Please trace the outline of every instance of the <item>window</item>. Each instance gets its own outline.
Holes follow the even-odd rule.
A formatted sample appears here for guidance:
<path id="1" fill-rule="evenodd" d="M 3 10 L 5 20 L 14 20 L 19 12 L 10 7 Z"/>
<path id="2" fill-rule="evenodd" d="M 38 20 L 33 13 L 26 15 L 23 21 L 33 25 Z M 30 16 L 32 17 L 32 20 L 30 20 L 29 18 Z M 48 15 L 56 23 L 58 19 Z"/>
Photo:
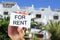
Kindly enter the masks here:
<path id="1" fill-rule="evenodd" d="M 12 6 L 16 5 L 12 3 L 4 3 L 3 6 L 5 8 L 12 8 Z"/>
<path id="2" fill-rule="evenodd" d="M 52 17 L 56 20 L 59 19 L 59 16 L 54 16 Z"/>
<path id="3" fill-rule="evenodd" d="M 36 18 L 41 18 L 41 14 L 36 14 Z"/>
<path id="4" fill-rule="evenodd" d="M 4 15 L 8 15 L 8 12 L 4 12 Z"/>
<path id="5" fill-rule="evenodd" d="M 0 19 L 1 18 L 4 16 L 0 15 Z"/>
<path id="6" fill-rule="evenodd" d="M 41 9 L 41 11 L 44 11 L 44 9 Z"/>
<path id="7" fill-rule="evenodd" d="M 35 25 L 31 25 L 31 28 L 38 29 L 39 29 L 39 26 Z"/>

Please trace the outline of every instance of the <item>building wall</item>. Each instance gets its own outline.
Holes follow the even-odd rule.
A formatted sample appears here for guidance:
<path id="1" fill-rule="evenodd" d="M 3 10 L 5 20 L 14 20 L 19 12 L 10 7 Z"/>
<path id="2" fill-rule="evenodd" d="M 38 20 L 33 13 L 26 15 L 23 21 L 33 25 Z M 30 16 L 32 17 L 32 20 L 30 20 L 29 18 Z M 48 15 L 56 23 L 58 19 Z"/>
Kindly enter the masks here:
<path id="1" fill-rule="evenodd" d="M 0 10 L 1 14 L 0 15 L 4 15 L 2 16 L 7 17 L 12 13 L 15 12 L 20 11 L 20 7 L 15 3 L 15 5 L 13 2 L 2 2 L 4 3 L 0 3 Z M 9 7 L 9 5 L 11 5 L 14 4 L 12 7 Z M 5 16 L 4 12 L 8 12 Z M 6 6 L 4 6 L 5 4 Z M 6 5 L 6 4 L 7 4 L 8 5 Z"/>
<path id="2" fill-rule="evenodd" d="M 41 23 L 39 22 L 41 22 L 45 24 L 47 24 L 47 22 L 51 21 L 49 20 L 59 21 L 60 20 L 60 12 L 54 11 L 51 10 L 50 6 L 47 7 L 49 8 L 44 8 L 43 6 L 42 8 L 40 7 L 37 11 L 34 7 L 34 5 L 30 6 L 32 7 L 27 7 L 24 9 L 23 10 L 21 9 L 20 8 L 16 3 L 10 2 L 2 2 L 4 3 L 0 3 L 0 15 L 3 15 L 3 19 L 5 17 L 11 16 L 9 15 L 14 12 L 21 11 L 19 10 L 25 11 L 29 14 L 30 14 L 31 19 L 35 18 L 34 21 Z M 59 17 L 59 19 L 56 20 L 54 19 L 53 18 L 54 15 L 58 15 Z M 36 13 L 37 14 L 41 14 L 41 18 L 36 18 Z M 8 6 L 11 4 L 16 4 L 14 6 L 10 7 Z M 4 12 L 8 12 L 8 14 L 6 15 L 4 15 Z M 6 7 L 7 6 L 3 7 L 5 6 L 2 6 L 6 4 L 10 4 Z"/>
<path id="3" fill-rule="evenodd" d="M 49 20 L 60 21 L 60 12 L 54 11 L 51 10 L 50 6 L 47 7 L 49 8 L 41 8 L 38 10 L 36 10 L 32 8 L 29 10 L 29 12 L 32 11 L 30 17 L 31 15 L 31 19 L 34 18 L 35 18 L 34 21 L 37 22 L 41 23 L 41 22 L 45 24 L 47 24 L 47 22 L 51 21 Z M 41 14 L 41 18 L 36 18 L 36 14 Z M 58 19 L 54 19 L 54 16 L 58 16 Z"/>

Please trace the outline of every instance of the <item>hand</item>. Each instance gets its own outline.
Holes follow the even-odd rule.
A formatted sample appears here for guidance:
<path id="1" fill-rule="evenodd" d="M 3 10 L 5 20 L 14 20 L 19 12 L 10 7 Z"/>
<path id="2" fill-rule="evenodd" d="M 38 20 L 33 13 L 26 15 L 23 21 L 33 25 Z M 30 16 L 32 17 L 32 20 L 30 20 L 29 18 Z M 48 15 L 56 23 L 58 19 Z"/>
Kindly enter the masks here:
<path id="1" fill-rule="evenodd" d="M 24 40 L 24 38 L 25 32 L 24 34 L 24 29 L 20 27 L 8 26 L 8 36 L 13 40 Z"/>
<path id="2" fill-rule="evenodd" d="M 8 36 L 13 40 L 24 40 L 24 36 L 25 32 L 24 34 L 24 29 L 20 27 L 8 26 Z M 17 12 L 15 13 L 23 14 L 27 15 L 28 14 L 24 11 L 19 11 L 21 12 Z"/>

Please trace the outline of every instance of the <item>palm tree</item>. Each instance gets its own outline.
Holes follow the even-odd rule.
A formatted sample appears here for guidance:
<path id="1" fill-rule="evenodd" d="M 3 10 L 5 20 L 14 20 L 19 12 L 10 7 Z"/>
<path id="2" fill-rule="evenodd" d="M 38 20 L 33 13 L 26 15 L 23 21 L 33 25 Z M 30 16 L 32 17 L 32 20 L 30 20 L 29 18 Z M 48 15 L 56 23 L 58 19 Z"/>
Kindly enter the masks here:
<path id="1" fill-rule="evenodd" d="M 51 38 L 53 40 L 60 40 L 60 22 L 56 22 L 50 21 L 49 25 L 48 23 L 48 28 L 45 29 L 48 30 L 51 34 L 52 35 Z"/>

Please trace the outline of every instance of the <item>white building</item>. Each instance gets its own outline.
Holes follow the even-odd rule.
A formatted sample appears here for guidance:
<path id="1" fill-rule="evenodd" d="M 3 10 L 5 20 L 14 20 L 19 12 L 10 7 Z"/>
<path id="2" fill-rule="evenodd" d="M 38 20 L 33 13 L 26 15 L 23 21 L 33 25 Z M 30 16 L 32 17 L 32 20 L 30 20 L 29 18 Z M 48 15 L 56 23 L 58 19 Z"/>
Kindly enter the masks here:
<path id="1" fill-rule="evenodd" d="M 16 4 L 18 3 L 10 2 L 3 2 L 1 3 L 0 4 L 0 15 L 1 15 L 4 17 L 2 18 L 7 17 L 12 13 L 18 11 L 20 11 L 20 7 Z"/>
<path id="2" fill-rule="evenodd" d="M 60 10 L 56 9 L 55 11 L 52 11 L 49 5 L 48 8 L 40 7 L 37 11 L 34 7 L 34 5 L 33 5 L 30 7 L 25 7 L 25 9 L 20 9 L 20 7 L 16 4 L 18 3 L 10 2 L 4 2 L 0 3 L 0 15 L 3 15 L 0 17 L 4 17 L 2 18 L 7 17 L 12 13 L 14 12 L 21 11 L 19 10 L 25 11 L 29 13 L 31 17 L 32 18 L 30 19 L 35 18 L 34 21 L 37 22 L 47 24 L 47 22 L 49 22 L 51 20 L 59 21 L 60 19 Z"/>
<path id="3" fill-rule="evenodd" d="M 40 8 L 38 9 L 40 10 L 35 10 L 34 6 L 32 4 L 32 7 L 30 7 L 27 9 L 28 13 L 30 13 L 31 18 L 35 18 L 34 21 L 40 23 L 47 24 L 47 22 L 51 21 L 49 20 L 60 21 L 60 10 L 57 9 L 57 10 L 52 11 L 49 5 L 48 8 L 42 8 L 44 7 Z"/>

